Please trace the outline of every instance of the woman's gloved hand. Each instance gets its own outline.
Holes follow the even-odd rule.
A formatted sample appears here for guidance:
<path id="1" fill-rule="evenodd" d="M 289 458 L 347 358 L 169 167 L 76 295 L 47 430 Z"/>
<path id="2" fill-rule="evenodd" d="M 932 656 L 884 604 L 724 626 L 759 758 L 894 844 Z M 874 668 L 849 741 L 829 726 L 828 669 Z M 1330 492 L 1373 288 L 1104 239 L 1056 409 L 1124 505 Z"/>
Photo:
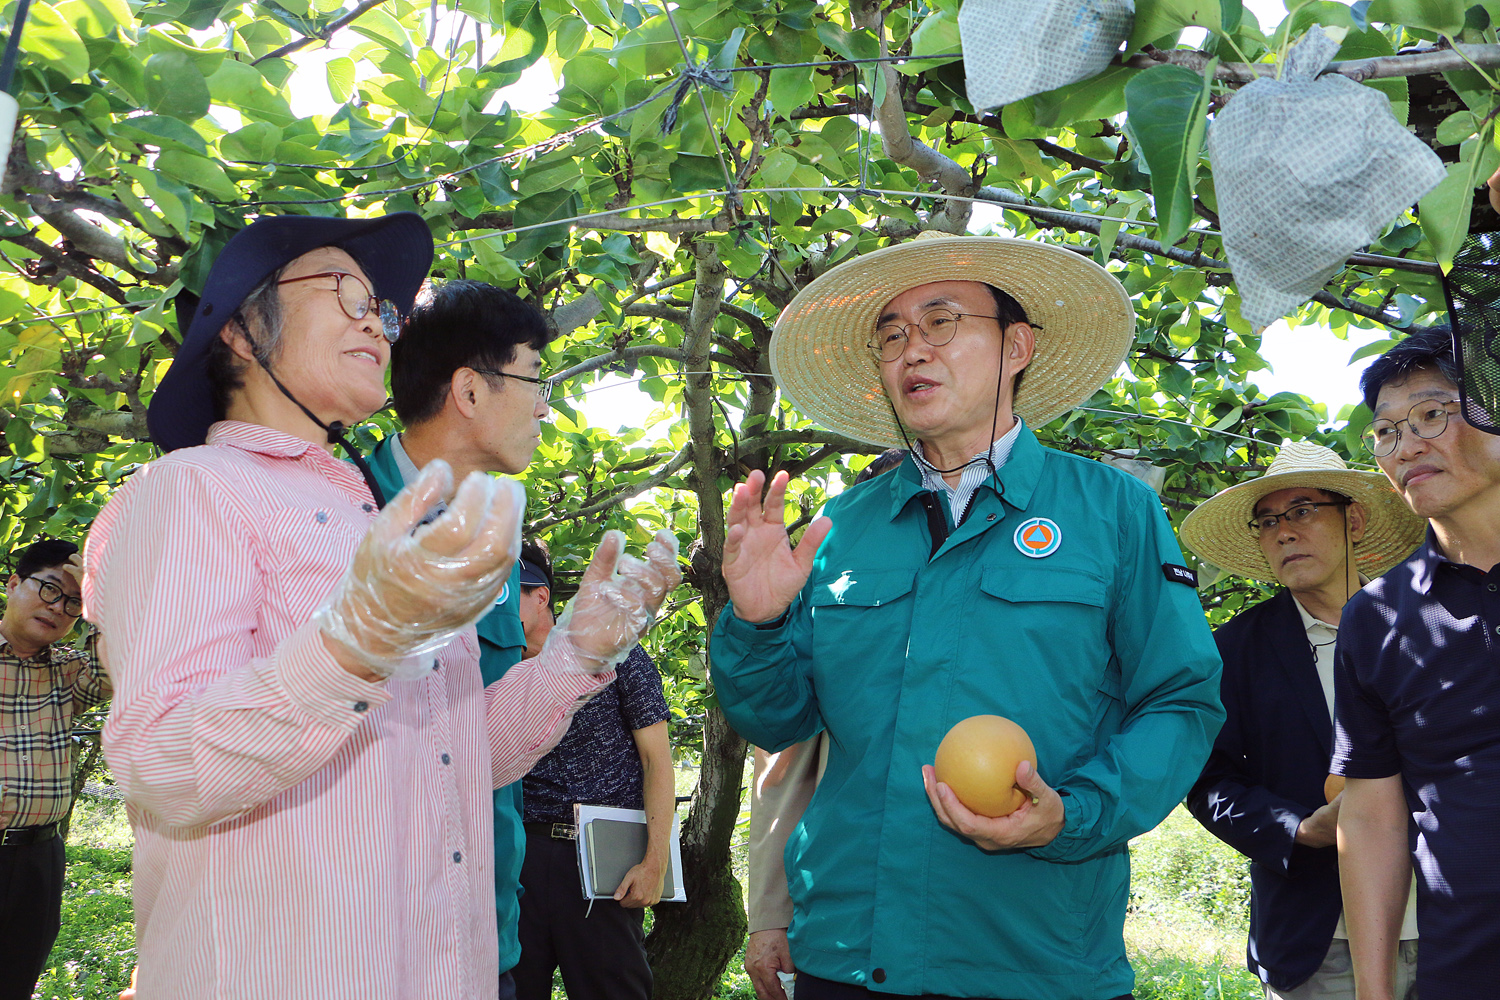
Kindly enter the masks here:
<path id="1" fill-rule="evenodd" d="M 539 658 L 550 662 L 569 662 L 569 657 L 548 657 L 548 648 L 564 642 L 570 644 L 579 670 L 590 673 L 601 673 L 621 663 L 650 625 L 666 595 L 681 582 L 682 576 L 677 564 L 678 543 L 671 531 L 660 530 L 647 548 L 645 562 L 624 553 L 624 535 L 612 530 L 604 535 L 582 579 L 580 587 L 549 634 Z"/>
<path id="2" fill-rule="evenodd" d="M 436 652 L 491 608 L 519 555 L 521 520 L 525 502 L 524 490 L 516 482 L 476 472 L 467 477 L 454 494 L 451 468 L 443 460 L 434 460 L 382 510 L 357 550 L 347 575 L 314 617 L 326 637 L 345 648 L 351 658 L 381 677 L 403 679 L 423 676 L 432 667 Z M 431 523 L 417 527 L 426 512 L 439 501 L 448 501 L 448 510 Z"/>

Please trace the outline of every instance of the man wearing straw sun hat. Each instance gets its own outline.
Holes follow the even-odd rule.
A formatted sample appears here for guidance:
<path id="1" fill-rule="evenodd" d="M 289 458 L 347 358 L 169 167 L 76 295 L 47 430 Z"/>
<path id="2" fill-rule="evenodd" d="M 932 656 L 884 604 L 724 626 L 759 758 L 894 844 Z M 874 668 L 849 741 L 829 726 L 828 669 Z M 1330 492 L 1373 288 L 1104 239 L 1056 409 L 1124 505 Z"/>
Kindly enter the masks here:
<path id="1" fill-rule="evenodd" d="M 1263 475 L 1220 492 L 1192 511 L 1181 526 L 1183 543 L 1207 561 L 1242 576 L 1281 584 L 1286 589 L 1244 611 L 1216 631 L 1215 639 L 1224 662 L 1222 696 L 1227 716 L 1206 767 L 1187 798 L 1190 810 L 1209 831 L 1251 859 L 1252 890 L 1247 965 L 1262 979 L 1267 998 L 1355 998 L 1352 963 L 1342 913 L 1335 830 L 1343 794 L 1332 782 L 1324 789 L 1333 746 L 1334 648 L 1344 605 L 1365 579 L 1380 576 L 1407 555 L 1421 540 L 1424 527 L 1380 473 L 1351 470 L 1332 450 L 1306 441 L 1285 444 Z M 1415 896 L 1410 896 L 1401 937 L 1398 997 L 1405 997 L 1416 972 Z"/>
<path id="2" fill-rule="evenodd" d="M 799 1000 L 887 995 L 1103 1000 L 1129 994 L 1134 980 L 1121 941 L 1128 889 L 1127 840 L 1157 825 L 1194 779 L 1223 717 L 1217 694 L 1219 664 L 1187 569 L 1153 491 L 1103 464 L 1041 447 L 1033 430 L 1091 396 L 1119 367 L 1136 328 L 1129 298 L 1109 272 L 1071 251 L 1022 239 L 928 235 L 844 263 L 805 287 L 777 321 L 771 363 L 780 386 L 802 411 L 841 436 L 911 450 L 899 468 L 840 494 L 792 548 L 783 522 L 787 475 L 754 473 L 734 491 L 723 561 L 731 602 L 718 619 L 711 647 L 716 693 L 733 726 L 759 746 L 775 751 L 826 729 L 830 742 L 826 774 L 785 852 L 794 911 L 789 938 Z M 1031 734 L 1037 764 L 1020 763 L 1013 780 L 1030 797 L 1009 817 L 971 813 L 926 766 L 953 724 L 981 713 L 1009 717 Z"/>

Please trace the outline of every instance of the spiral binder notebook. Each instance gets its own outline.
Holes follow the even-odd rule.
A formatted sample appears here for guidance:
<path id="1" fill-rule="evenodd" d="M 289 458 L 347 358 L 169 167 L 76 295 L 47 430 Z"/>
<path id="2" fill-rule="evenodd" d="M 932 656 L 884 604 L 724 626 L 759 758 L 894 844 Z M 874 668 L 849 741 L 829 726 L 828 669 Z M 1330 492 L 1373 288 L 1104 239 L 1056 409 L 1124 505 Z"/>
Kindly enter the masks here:
<path id="1" fill-rule="evenodd" d="M 587 899 L 612 898 L 625 876 L 645 855 L 648 839 L 645 811 L 577 804 L 575 810 L 579 864 L 583 895 Z M 681 875 L 680 829 L 674 816 L 670 841 L 669 864 L 664 881 L 661 901 L 687 901 Z"/>

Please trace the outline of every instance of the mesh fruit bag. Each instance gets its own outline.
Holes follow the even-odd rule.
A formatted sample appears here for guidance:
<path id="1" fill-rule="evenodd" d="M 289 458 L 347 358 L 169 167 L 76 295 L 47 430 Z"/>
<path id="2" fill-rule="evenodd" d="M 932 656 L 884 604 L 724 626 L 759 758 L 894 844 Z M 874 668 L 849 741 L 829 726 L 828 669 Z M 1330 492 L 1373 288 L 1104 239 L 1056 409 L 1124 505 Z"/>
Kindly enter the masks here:
<path id="1" fill-rule="evenodd" d="M 1134 16 L 1134 0 L 966 0 L 959 12 L 958 23 L 963 44 L 967 97 L 978 110 L 993 108 L 1095 76 L 1109 64 L 1131 32 Z"/>
<path id="2" fill-rule="evenodd" d="M 1463 244 L 1443 282 L 1454 340 L 1463 416 L 1471 425 L 1493 434 L 1500 434 L 1500 233 L 1472 233 Z"/>

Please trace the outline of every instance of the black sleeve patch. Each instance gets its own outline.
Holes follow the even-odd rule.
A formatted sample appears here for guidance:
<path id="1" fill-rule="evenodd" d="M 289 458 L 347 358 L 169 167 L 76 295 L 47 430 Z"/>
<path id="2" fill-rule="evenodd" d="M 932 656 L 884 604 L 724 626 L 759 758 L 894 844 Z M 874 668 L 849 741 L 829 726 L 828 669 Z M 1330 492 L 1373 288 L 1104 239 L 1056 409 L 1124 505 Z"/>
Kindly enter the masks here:
<path id="1" fill-rule="evenodd" d="M 1196 573 L 1185 566 L 1175 564 L 1165 563 L 1161 566 L 1165 577 L 1169 581 L 1183 584 L 1196 588 L 1198 583 Z"/>

